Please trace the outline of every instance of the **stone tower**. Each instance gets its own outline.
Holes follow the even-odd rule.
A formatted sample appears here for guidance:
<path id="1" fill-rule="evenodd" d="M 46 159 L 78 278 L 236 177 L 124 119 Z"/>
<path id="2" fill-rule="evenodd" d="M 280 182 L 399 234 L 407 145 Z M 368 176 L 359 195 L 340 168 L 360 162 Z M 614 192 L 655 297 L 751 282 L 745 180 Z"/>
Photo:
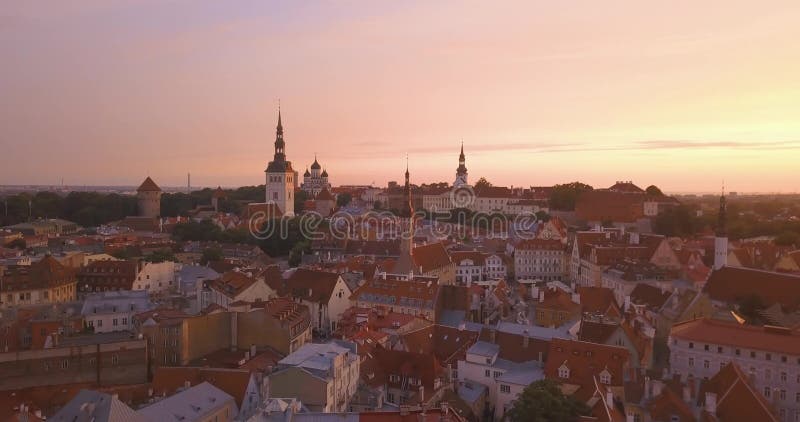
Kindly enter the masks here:
<path id="1" fill-rule="evenodd" d="M 283 130 L 281 118 L 281 112 L 279 107 L 278 123 L 276 130 L 276 139 L 274 143 L 275 152 L 273 160 L 269 162 L 266 171 L 266 203 L 274 203 L 279 207 L 284 216 L 294 216 L 294 183 L 295 173 L 291 166 L 291 162 L 286 160 L 285 149 L 285 143 L 283 137 Z"/>
<path id="2" fill-rule="evenodd" d="M 142 217 L 155 218 L 160 216 L 160 199 L 163 192 L 157 184 L 148 176 L 137 190 L 139 216 Z"/>

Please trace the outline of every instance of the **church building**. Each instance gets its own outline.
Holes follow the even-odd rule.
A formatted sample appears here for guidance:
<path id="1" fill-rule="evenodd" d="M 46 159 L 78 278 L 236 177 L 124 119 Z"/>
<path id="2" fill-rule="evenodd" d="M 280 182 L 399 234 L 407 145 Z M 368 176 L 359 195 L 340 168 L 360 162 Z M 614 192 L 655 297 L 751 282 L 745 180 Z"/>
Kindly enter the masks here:
<path id="1" fill-rule="evenodd" d="M 294 190 L 296 173 L 292 168 L 291 162 L 286 160 L 285 147 L 281 117 L 281 112 L 279 107 L 278 123 L 276 130 L 276 139 L 274 143 L 275 152 L 273 160 L 270 161 L 265 171 L 266 175 L 266 203 L 271 203 L 277 205 L 283 215 L 290 216 L 294 216 Z"/>
<path id="2" fill-rule="evenodd" d="M 317 160 L 316 155 L 313 163 L 310 167 L 311 171 L 307 168 L 304 174 L 303 182 L 300 188 L 307 193 L 310 197 L 315 198 L 319 193 L 325 189 L 330 190 L 331 186 L 328 179 L 328 174 L 326 170 L 321 167 Z"/>

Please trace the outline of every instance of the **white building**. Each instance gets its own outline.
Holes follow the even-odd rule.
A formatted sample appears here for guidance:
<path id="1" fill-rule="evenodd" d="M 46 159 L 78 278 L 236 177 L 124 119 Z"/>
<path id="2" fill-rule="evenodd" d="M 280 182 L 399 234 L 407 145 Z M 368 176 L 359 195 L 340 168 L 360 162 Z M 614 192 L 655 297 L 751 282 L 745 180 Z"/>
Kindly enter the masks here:
<path id="1" fill-rule="evenodd" d="M 331 185 L 329 182 L 327 170 L 323 170 L 316 157 L 310 168 L 311 172 L 307 168 L 304 174 L 301 189 L 307 193 L 313 198 L 317 196 L 322 190 L 326 189 L 331 190 Z"/>
<path id="2" fill-rule="evenodd" d="M 670 370 L 675 375 L 679 375 L 684 382 L 690 375 L 696 379 L 707 379 L 713 376 L 730 361 L 735 362 L 750 378 L 756 390 L 771 402 L 785 421 L 800 421 L 800 333 L 792 329 L 780 327 L 741 325 L 735 322 L 706 319 L 693 319 L 673 326 L 668 341 L 670 352 Z"/>
<path id="3" fill-rule="evenodd" d="M 566 279 L 567 259 L 563 244 L 559 240 L 551 239 L 531 239 L 520 242 L 515 246 L 514 257 L 514 269 L 516 280 L 527 280 L 560 281 Z"/>
<path id="4" fill-rule="evenodd" d="M 544 374 L 540 362 L 533 360 L 520 363 L 500 358 L 500 345 L 482 341 L 478 341 L 468 349 L 465 360 L 458 361 L 458 367 L 457 376 L 459 381 L 481 384 L 487 388 L 489 393 L 489 408 L 494 410 L 494 420 L 501 420 L 510 404 L 527 385 L 544 378 Z M 531 347 L 519 343 L 519 347 Z"/>
<path id="5" fill-rule="evenodd" d="M 216 279 L 204 282 L 202 287 L 198 292 L 199 296 L 198 301 L 202 309 L 212 303 L 228 309 L 235 302 L 245 302 L 266 301 L 277 296 L 276 292 L 268 285 L 263 277 L 255 277 L 251 274 L 234 270 L 226 272 Z"/>
<path id="6" fill-rule="evenodd" d="M 159 263 L 145 262 L 133 283 L 133 290 L 145 290 L 152 294 L 157 293 L 161 293 L 173 289 L 177 289 L 176 276 L 176 263 L 169 261 Z"/>
<path id="7" fill-rule="evenodd" d="M 309 307 L 313 328 L 326 334 L 334 331 L 345 310 L 351 306 L 350 299 L 352 292 L 342 277 L 335 273 L 298 268 L 291 273 L 286 281 L 288 293 L 305 305 Z"/>
<path id="8" fill-rule="evenodd" d="M 86 298 L 81 312 L 86 322 L 87 326 L 93 329 L 95 333 L 100 333 L 118 331 L 134 331 L 133 315 L 152 309 L 153 305 L 149 300 L 148 291 L 126 291 L 122 290 L 93 293 L 89 294 Z"/>

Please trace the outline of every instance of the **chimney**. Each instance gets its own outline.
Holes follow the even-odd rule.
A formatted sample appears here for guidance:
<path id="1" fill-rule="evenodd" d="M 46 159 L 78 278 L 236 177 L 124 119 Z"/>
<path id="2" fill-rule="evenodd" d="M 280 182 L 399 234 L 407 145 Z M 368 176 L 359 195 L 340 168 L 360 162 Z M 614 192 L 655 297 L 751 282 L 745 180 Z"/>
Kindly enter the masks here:
<path id="1" fill-rule="evenodd" d="M 631 305 L 631 297 L 628 295 L 626 295 L 624 299 L 624 305 L 623 309 L 624 311 L 628 311 Z"/>
<path id="2" fill-rule="evenodd" d="M 424 411 L 424 401 L 425 397 L 424 392 L 424 386 L 420 386 L 419 390 L 420 398 L 420 402 L 421 406 L 423 409 Z"/>
<path id="3" fill-rule="evenodd" d="M 543 290 L 539 292 L 539 303 L 544 302 L 545 296 L 545 294 Z"/>
<path id="4" fill-rule="evenodd" d="M 705 392 L 705 411 L 712 415 L 716 415 L 717 397 L 716 393 L 712 392 Z"/>
<path id="5" fill-rule="evenodd" d="M 496 330 L 493 328 L 491 328 L 490 331 L 490 339 L 491 343 L 495 343 L 496 341 Z"/>
<path id="6" fill-rule="evenodd" d="M 683 400 L 686 404 L 691 403 L 691 390 L 689 386 L 688 385 L 684 385 L 682 390 L 683 396 Z"/>
<path id="7" fill-rule="evenodd" d="M 184 383 L 184 388 L 188 388 L 187 389 L 191 387 L 191 382 L 187 380 Z"/>
<path id="8" fill-rule="evenodd" d="M 644 393 L 646 398 L 652 398 L 651 381 L 649 376 L 645 376 L 644 389 L 645 389 Z"/>
<path id="9" fill-rule="evenodd" d="M 148 397 L 152 397 L 153 395 L 153 388 L 148 388 L 147 395 L 148 393 Z"/>
<path id="10" fill-rule="evenodd" d="M 626 414 L 626 422 L 634 422 L 634 415 L 633 413 L 630 413 Z"/>
<path id="11" fill-rule="evenodd" d="M 580 294 L 578 293 L 573 293 L 572 296 L 572 301 L 577 304 L 580 304 Z"/>
<path id="12" fill-rule="evenodd" d="M 250 349 L 250 356 L 251 358 L 255 357 L 257 353 L 257 349 L 255 344 L 251 344 Z"/>
<path id="13" fill-rule="evenodd" d="M 528 348 L 529 344 L 530 337 L 529 336 L 528 329 L 524 330 L 523 339 L 523 348 Z"/>
<path id="14" fill-rule="evenodd" d="M 607 390 L 606 393 L 606 404 L 609 409 L 612 409 L 613 407 L 613 393 L 611 390 Z"/>
<path id="15" fill-rule="evenodd" d="M 238 346 L 237 342 L 238 342 L 238 312 L 230 312 L 230 345 L 231 351 L 236 351 Z"/>

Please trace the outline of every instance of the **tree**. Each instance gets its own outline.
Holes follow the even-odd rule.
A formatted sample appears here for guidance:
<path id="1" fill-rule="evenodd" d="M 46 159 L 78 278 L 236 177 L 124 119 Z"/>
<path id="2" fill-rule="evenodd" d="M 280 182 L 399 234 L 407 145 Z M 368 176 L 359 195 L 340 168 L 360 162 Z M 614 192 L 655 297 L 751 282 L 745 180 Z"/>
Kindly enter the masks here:
<path id="1" fill-rule="evenodd" d="M 561 184 L 553 186 L 550 197 L 550 208 L 555 210 L 566 211 L 574 211 L 577 200 L 582 193 L 593 190 L 592 186 L 579 182 L 573 182 L 566 184 Z"/>
<path id="2" fill-rule="evenodd" d="M 299 213 L 304 211 L 305 201 L 308 200 L 308 194 L 305 190 L 300 190 L 295 192 L 294 201 L 294 207 L 295 213 Z"/>
<path id="3" fill-rule="evenodd" d="M 338 195 L 336 200 L 338 208 L 339 207 L 343 207 L 349 204 L 352 200 L 352 196 L 350 193 L 346 192 Z"/>
<path id="4" fill-rule="evenodd" d="M 177 261 L 172 250 L 167 248 L 163 248 L 155 251 L 145 257 L 144 260 L 150 262 L 155 263 L 159 263 L 169 261 L 173 262 Z"/>
<path id="5" fill-rule="evenodd" d="M 26 247 L 26 242 L 24 238 L 18 238 L 13 240 L 6 245 L 9 248 L 14 249 L 25 250 L 27 246 Z"/>
<path id="6" fill-rule="evenodd" d="M 589 415 L 591 410 L 586 404 L 563 394 L 557 383 L 551 380 L 545 379 L 533 383 L 526 387 L 513 403 L 513 407 L 506 412 L 504 419 L 511 422 L 539 422 L 562 421 L 573 421 L 582 415 Z"/>
<path id="7" fill-rule="evenodd" d="M 699 228 L 699 224 L 696 222 L 690 209 L 683 204 L 678 206 L 669 208 L 655 217 L 654 222 L 654 231 L 658 234 L 666 236 L 677 236 L 682 237 L 694 235 Z"/>
<path id="8" fill-rule="evenodd" d="M 800 245 L 800 233 L 792 231 L 787 231 L 780 234 L 775 238 L 774 243 L 779 246 L 795 246 Z"/>
<path id="9" fill-rule="evenodd" d="M 646 192 L 648 195 L 655 196 L 664 196 L 663 192 L 656 186 L 655 185 L 651 185 L 646 188 Z"/>
<path id="10" fill-rule="evenodd" d="M 543 222 L 547 222 L 551 219 L 550 215 L 546 212 L 542 210 L 539 211 L 535 213 L 536 219 Z"/>
<path id="11" fill-rule="evenodd" d="M 482 177 L 475 183 L 474 188 L 476 189 L 489 188 L 493 186 L 493 184 L 488 181 L 485 177 Z"/>
<path id="12" fill-rule="evenodd" d="M 217 247 L 210 247 L 203 250 L 200 260 L 200 265 L 206 265 L 210 262 L 223 260 L 224 256 L 221 249 Z"/>

